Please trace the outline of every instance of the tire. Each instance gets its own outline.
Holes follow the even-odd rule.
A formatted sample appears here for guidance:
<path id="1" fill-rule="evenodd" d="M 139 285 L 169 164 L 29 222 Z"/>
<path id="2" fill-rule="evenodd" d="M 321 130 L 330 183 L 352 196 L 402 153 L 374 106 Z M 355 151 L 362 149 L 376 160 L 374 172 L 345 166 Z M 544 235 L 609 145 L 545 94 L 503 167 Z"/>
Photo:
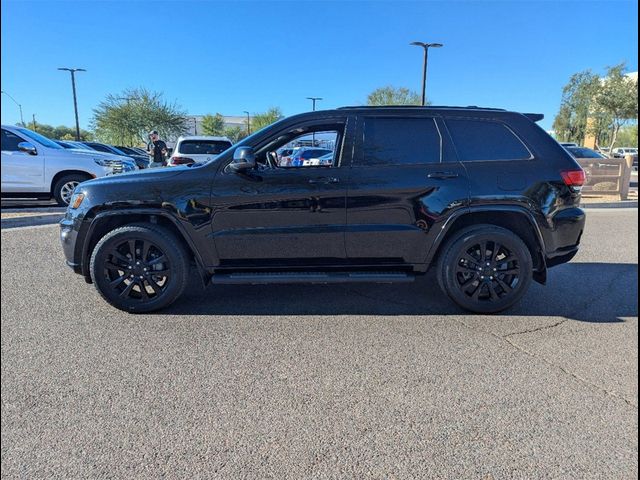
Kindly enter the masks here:
<path id="1" fill-rule="evenodd" d="M 182 244 L 171 231 L 156 225 L 146 224 L 136 224 L 115 229 L 103 237 L 97 244 L 92 253 L 90 263 L 90 274 L 96 288 L 102 297 L 111 305 L 121 310 L 134 313 L 141 313 L 159 310 L 168 306 L 181 296 L 188 282 L 189 266 L 189 258 Z M 132 259 L 132 248 L 135 253 Z"/>
<path id="2" fill-rule="evenodd" d="M 477 313 L 494 313 L 502 311 L 512 306 L 521 299 L 531 284 L 533 269 L 530 251 L 522 239 L 511 231 L 501 227 L 490 225 L 476 225 L 462 230 L 452 237 L 444 247 L 437 266 L 438 283 L 446 295 L 464 309 Z M 484 251 L 481 258 L 480 251 Z"/>
<path id="3" fill-rule="evenodd" d="M 53 188 L 52 194 L 59 206 L 68 206 L 70 200 L 73 193 L 73 191 L 78 184 L 89 179 L 90 177 L 86 175 L 76 174 L 70 174 L 64 176 L 57 180 Z"/>

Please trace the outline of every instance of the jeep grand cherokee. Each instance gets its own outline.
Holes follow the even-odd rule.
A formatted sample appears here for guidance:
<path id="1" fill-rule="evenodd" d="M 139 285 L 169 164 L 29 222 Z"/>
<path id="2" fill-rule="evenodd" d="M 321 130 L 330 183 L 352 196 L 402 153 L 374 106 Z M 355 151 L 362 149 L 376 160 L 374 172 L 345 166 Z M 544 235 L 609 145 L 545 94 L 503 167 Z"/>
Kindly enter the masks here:
<path id="1" fill-rule="evenodd" d="M 61 239 L 68 265 L 94 285 L 105 300 L 117 308 L 132 312 L 148 312 L 168 306 L 183 293 L 192 264 L 204 281 L 216 284 L 409 282 L 433 267 L 443 292 L 464 309 L 486 313 L 502 311 L 521 299 L 533 279 L 544 284 L 548 268 L 570 260 L 577 252 L 586 219 L 578 205 L 585 174 L 570 154 L 535 123 L 543 116 L 476 107 L 351 107 L 296 115 L 266 127 L 209 162 L 199 165 L 144 171 L 80 183 L 61 224 Z M 334 158 L 325 165 L 280 166 L 276 152 L 284 146 L 320 141 L 329 146 Z"/>

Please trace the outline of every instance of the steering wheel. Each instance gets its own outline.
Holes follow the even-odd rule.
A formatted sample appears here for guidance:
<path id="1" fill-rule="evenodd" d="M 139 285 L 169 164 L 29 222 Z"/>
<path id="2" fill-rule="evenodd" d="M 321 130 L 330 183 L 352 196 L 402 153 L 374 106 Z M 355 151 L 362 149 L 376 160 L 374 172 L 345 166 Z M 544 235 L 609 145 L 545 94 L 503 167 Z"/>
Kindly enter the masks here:
<path id="1" fill-rule="evenodd" d="M 269 164 L 270 168 L 275 169 L 278 167 L 278 158 L 276 152 L 270 151 L 268 152 L 267 153 L 267 160 Z"/>

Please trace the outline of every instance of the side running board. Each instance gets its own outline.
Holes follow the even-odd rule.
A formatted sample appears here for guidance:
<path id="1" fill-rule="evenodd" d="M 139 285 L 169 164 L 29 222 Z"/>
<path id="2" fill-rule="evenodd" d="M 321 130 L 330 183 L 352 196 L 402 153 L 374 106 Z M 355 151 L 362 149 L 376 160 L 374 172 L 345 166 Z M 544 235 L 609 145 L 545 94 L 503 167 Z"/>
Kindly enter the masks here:
<path id="1" fill-rule="evenodd" d="M 297 283 L 314 284 L 353 283 L 361 282 L 376 283 L 402 283 L 413 282 L 415 277 L 413 275 L 400 272 L 288 272 L 249 272 L 245 273 L 216 274 L 211 277 L 211 284 L 248 284 L 252 285 L 267 284 L 293 284 Z"/>

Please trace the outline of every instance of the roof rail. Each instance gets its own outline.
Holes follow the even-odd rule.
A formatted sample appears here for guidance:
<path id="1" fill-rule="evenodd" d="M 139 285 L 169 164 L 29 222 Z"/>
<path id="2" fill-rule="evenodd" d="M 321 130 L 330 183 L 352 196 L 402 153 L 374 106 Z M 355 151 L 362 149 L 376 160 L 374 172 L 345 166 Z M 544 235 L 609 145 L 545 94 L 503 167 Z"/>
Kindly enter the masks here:
<path id="1" fill-rule="evenodd" d="M 365 105 L 367 106 L 347 106 L 339 107 L 338 110 L 361 109 L 395 109 L 399 108 L 404 109 L 404 108 L 411 109 L 450 109 L 454 110 L 458 109 L 461 110 L 472 109 L 479 110 L 502 111 L 506 111 L 505 109 L 488 107 L 472 106 L 457 106 L 435 105 L 422 106 L 416 105 L 395 105 L 373 106 Z"/>

